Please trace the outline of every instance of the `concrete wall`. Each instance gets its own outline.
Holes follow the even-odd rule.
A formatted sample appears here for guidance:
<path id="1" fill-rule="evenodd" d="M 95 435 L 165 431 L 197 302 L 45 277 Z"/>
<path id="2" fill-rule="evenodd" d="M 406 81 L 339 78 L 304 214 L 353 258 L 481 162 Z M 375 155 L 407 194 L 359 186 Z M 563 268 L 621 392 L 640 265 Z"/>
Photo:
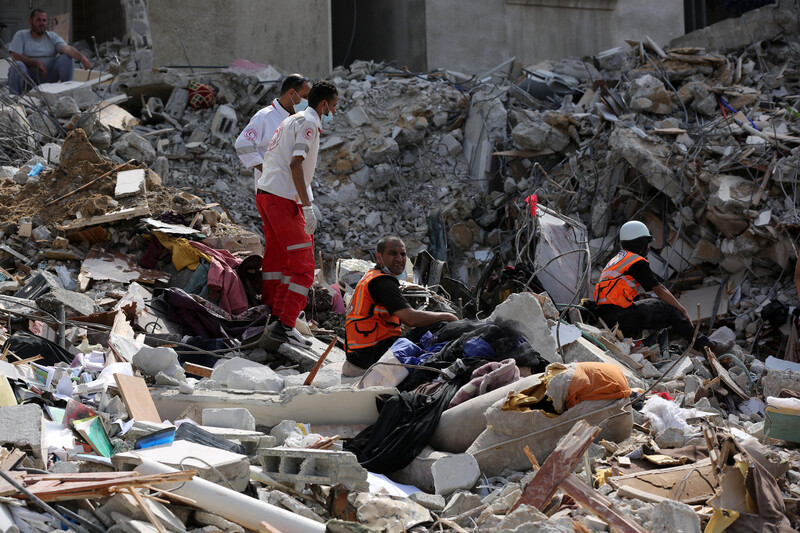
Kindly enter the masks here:
<path id="1" fill-rule="evenodd" d="M 534 64 L 542 60 L 595 54 L 603 50 L 625 44 L 625 39 L 637 40 L 649 36 L 661 45 L 684 32 L 683 0 L 485 0 L 481 2 L 468 2 L 464 0 L 426 0 L 427 69 L 442 67 L 470 73 L 479 73 L 498 64 L 512 56 L 516 56 L 517 63 L 524 66 Z"/>
<path id="2" fill-rule="evenodd" d="M 592 55 L 609 48 L 624 45 L 626 39 L 639 40 L 649 35 L 656 43 L 664 44 L 673 37 L 684 33 L 683 0 L 507 0 L 506 5 L 506 19 L 509 30 L 510 51 L 521 65 L 530 65 L 545 59 L 556 59 L 571 56 Z"/>
<path id="3" fill-rule="evenodd" d="M 426 17 L 427 69 L 443 68 L 470 73 L 479 73 L 499 64 L 511 56 L 506 21 L 506 0 L 482 0 L 477 2 L 462 0 L 427 0 L 425 10 Z"/>
<path id="4" fill-rule="evenodd" d="M 312 77 L 326 76 L 331 71 L 331 41 L 330 0 L 294 0 L 287 2 L 276 0 L 148 0 L 148 15 L 156 65 L 186 65 L 186 59 L 175 28 L 179 30 L 192 65 L 225 66 L 239 58 L 272 65 L 284 71 L 299 72 Z"/>

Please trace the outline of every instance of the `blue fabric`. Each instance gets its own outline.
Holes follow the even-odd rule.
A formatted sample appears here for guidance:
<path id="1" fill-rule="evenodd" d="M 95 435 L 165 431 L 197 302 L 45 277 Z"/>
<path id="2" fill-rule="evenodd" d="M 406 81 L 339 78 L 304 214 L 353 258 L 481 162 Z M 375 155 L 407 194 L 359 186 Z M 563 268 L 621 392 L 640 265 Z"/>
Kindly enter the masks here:
<path id="1" fill-rule="evenodd" d="M 420 365 L 428 359 L 439 352 L 448 343 L 439 343 L 428 346 L 424 349 L 408 339 L 401 337 L 395 341 L 391 348 L 394 355 L 401 363 L 413 365 Z"/>
<path id="2" fill-rule="evenodd" d="M 478 337 L 467 340 L 463 347 L 463 351 L 464 357 L 470 358 L 471 357 L 477 357 L 491 360 L 496 359 L 496 355 L 495 351 L 490 344 L 483 339 Z"/>
<path id="3" fill-rule="evenodd" d="M 208 299 L 208 294 L 207 279 L 210 267 L 209 262 L 204 259 L 200 259 L 199 264 L 195 271 L 184 288 L 184 291 L 189 294 L 195 294 L 205 299 Z"/>

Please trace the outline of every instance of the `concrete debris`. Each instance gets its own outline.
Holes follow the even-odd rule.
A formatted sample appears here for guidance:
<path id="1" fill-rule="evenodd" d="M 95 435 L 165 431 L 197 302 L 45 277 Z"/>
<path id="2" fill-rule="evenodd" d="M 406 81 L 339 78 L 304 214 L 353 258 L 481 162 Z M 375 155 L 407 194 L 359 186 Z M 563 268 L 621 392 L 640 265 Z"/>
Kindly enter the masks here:
<path id="1" fill-rule="evenodd" d="M 65 519 L 91 531 L 460 531 L 721 531 L 726 520 L 742 531 L 799 528 L 800 266 L 792 277 L 800 222 L 794 190 L 800 158 L 800 61 L 796 58 L 798 2 L 780 2 L 660 45 L 648 39 L 588 56 L 521 65 L 511 61 L 479 77 L 442 69 L 416 74 L 391 62 L 357 61 L 325 75 L 340 91 L 336 117 L 323 127 L 313 189 L 318 228 L 314 240 L 317 271 L 297 328 L 312 344 L 273 346 L 265 333 L 271 311 L 261 300 L 262 220 L 254 207 L 253 170 L 242 167 L 233 145 L 243 126 L 276 96 L 285 71 L 237 58 L 229 68 L 157 66 L 144 1 L 123 0 L 126 39 L 81 46 L 97 68 L 69 82 L 41 85 L 18 97 L 0 80 L 0 467 L 0 532 L 62 530 Z M 712 344 L 698 351 L 672 330 L 642 330 L 632 337 L 599 319 L 592 306 L 594 283 L 617 249 L 620 226 L 629 219 L 644 222 L 654 238 L 646 260 Z M 453 313 L 461 320 L 424 331 L 409 328 L 365 378 L 345 376 L 345 319 L 356 285 L 374 265 L 375 244 L 388 233 L 403 238 L 410 260 L 399 277 L 399 291 L 413 309 Z M 18 486 L 51 504 L 58 516 L 45 515 Z M 194 107 L 205 93 L 214 93 L 208 107 Z"/>

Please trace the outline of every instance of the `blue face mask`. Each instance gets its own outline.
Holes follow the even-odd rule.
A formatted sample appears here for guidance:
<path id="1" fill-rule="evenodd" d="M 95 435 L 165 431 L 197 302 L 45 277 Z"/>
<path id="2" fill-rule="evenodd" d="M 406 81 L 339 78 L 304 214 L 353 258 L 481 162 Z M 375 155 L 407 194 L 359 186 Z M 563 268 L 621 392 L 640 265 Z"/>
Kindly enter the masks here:
<path id="1" fill-rule="evenodd" d="M 403 281 L 407 280 L 407 274 L 405 270 L 400 274 L 398 275 L 394 275 L 386 266 L 382 267 L 381 271 L 385 273 L 393 276 L 397 279 Z"/>
<path id="2" fill-rule="evenodd" d="M 333 120 L 333 115 L 329 107 L 329 109 L 328 113 L 321 116 L 321 122 L 323 125 L 327 125 L 331 123 Z"/>
<path id="3" fill-rule="evenodd" d="M 297 113 L 304 111 L 308 106 L 308 102 L 307 99 L 301 99 L 301 100 L 298 104 L 294 104 L 294 112 Z"/>

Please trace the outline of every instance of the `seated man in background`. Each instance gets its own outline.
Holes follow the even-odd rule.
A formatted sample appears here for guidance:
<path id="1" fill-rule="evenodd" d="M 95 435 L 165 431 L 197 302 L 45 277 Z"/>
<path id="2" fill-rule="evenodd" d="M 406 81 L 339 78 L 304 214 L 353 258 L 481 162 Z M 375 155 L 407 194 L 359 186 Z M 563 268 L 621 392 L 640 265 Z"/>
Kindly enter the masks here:
<path id="1" fill-rule="evenodd" d="M 26 76 L 36 84 L 72 81 L 74 73 L 74 60 L 79 60 L 85 69 L 89 69 L 91 64 L 87 57 L 66 42 L 54 32 L 46 30 L 48 19 L 47 15 L 42 9 L 34 9 L 29 16 L 30 30 L 19 30 L 12 39 L 8 47 L 16 64 L 12 64 L 8 74 L 9 89 L 16 94 L 21 94 L 32 88 Z"/>
<path id="2" fill-rule="evenodd" d="M 401 324 L 411 327 L 425 327 L 442 321 L 451 322 L 459 319 L 453 314 L 445 312 L 433 312 L 413 309 L 400 292 L 398 277 L 405 273 L 406 255 L 406 248 L 404 243 L 399 237 L 390 235 L 382 238 L 376 246 L 376 265 L 364 275 L 357 285 L 348 309 L 345 327 L 346 331 L 346 355 L 347 359 L 342 368 L 342 376 L 347 377 L 360 376 L 383 355 L 402 334 Z"/>

